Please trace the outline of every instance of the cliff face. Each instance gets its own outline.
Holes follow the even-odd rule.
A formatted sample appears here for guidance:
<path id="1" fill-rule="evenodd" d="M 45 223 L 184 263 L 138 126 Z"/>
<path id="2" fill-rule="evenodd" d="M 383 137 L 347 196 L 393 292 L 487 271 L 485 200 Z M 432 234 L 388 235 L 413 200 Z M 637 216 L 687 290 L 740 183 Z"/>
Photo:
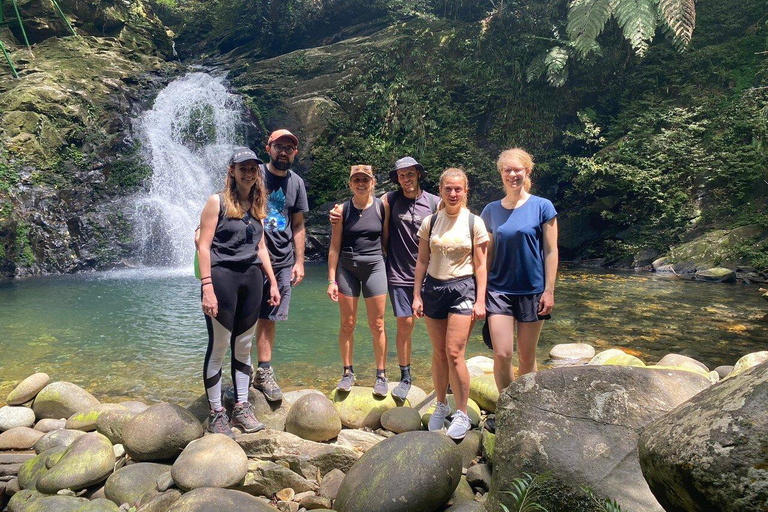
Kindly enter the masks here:
<path id="1" fill-rule="evenodd" d="M 49 3 L 29 1 L 19 3 L 32 51 L 23 47 L 20 31 L 10 54 L 21 78 L 13 80 L 4 65 L 0 89 L 0 270 L 5 277 L 67 272 L 110 266 L 129 256 L 132 246 L 130 225 L 120 206 L 128 194 L 140 187 L 151 171 L 141 161 L 140 148 L 131 135 L 131 118 L 147 107 L 156 90 L 177 70 L 165 60 L 171 53 L 171 40 L 162 24 L 138 2 L 59 2 L 81 37 L 67 36 L 68 30 Z M 0 36 L 7 44 L 19 30 L 15 25 L 13 35 L 6 29 Z"/>

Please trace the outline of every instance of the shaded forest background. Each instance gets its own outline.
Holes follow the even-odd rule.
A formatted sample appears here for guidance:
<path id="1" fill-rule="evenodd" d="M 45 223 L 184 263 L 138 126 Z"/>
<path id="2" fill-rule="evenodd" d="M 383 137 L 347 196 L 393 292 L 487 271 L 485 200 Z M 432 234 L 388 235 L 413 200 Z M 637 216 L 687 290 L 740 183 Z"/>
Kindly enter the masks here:
<path id="1" fill-rule="evenodd" d="M 230 86 L 245 98 L 254 132 L 249 144 L 260 149 L 267 132 L 286 124 L 303 139 L 297 170 L 306 178 L 317 229 L 325 226 L 321 206 L 344 196 L 350 162 L 372 163 L 384 179 L 394 159 L 410 153 L 430 171 L 427 188 L 434 190 L 438 173 L 447 166 L 463 166 L 471 176 L 471 205 L 477 210 L 502 194 L 494 159 L 503 148 L 521 145 L 535 156 L 534 193 L 553 199 L 561 215 L 561 256 L 567 259 L 598 259 L 605 265 L 644 266 L 664 255 L 671 262 L 689 260 L 763 271 L 768 270 L 768 47 L 768 5 L 765 1 L 701 0 L 696 4 L 696 28 L 687 51 L 680 52 L 661 28 L 642 59 L 635 54 L 613 19 L 598 38 L 600 49 L 581 59 L 567 54 L 549 74 L 541 59 L 555 46 L 568 47 L 565 27 L 568 4 L 563 0 L 376 0 L 368 3 L 345 0 L 186 0 L 154 0 L 144 4 L 147 19 L 156 17 L 175 44 L 176 57 L 161 34 L 134 38 L 134 49 L 155 59 L 147 67 L 162 68 L 169 77 L 182 71 L 176 61 L 228 70 Z M 100 157 L 113 181 L 103 190 L 104 197 L 123 197 L 146 185 L 147 169 L 141 166 L 135 140 L 115 145 L 105 158 L 104 143 L 85 144 L 83 138 L 63 142 L 80 160 L 81 169 Z M 44 271 L 70 271 L 71 267 L 47 269 L 37 261 L 44 257 L 33 236 L 17 237 L 19 221 L 34 233 L 35 223 L 23 219 L 23 207 L 3 213 L 5 273 L 16 272 L 26 246 L 27 263 Z M 23 204 L 23 194 L 15 192 L 39 158 L 7 144 L 0 154 L 0 190 L 15 204 Z M 120 251 L 103 251 L 88 265 L 107 266 L 130 254 L 130 234 L 121 233 Z M 70 165 L 71 156 L 61 159 L 59 167 Z"/>

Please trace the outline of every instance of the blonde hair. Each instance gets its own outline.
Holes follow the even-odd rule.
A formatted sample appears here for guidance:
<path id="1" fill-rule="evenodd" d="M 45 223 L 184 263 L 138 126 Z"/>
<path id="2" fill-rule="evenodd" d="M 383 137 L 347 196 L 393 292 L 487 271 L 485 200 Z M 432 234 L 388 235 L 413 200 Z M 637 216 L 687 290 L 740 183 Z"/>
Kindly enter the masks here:
<path id="1" fill-rule="evenodd" d="M 441 174 L 439 182 L 439 189 L 441 193 L 445 182 L 448 179 L 457 177 L 463 179 L 466 192 L 465 196 L 462 202 L 462 207 L 467 207 L 467 201 L 469 188 L 467 175 L 462 168 L 448 168 Z M 445 209 L 445 201 L 441 201 L 438 210 Z"/>
<path id="2" fill-rule="evenodd" d="M 224 200 L 225 214 L 228 218 L 242 219 L 245 215 L 246 211 L 241 205 L 238 196 L 236 181 L 234 175 L 236 164 L 230 164 L 226 176 L 225 185 L 223 193 Z M 266 217 L 266 189 L 260 167 L 256 173 L 256 179 L 254 184 L 251 188 L 248 197 L 250 204 L 249 211 L 254 218 L 261 220 Z"/>
<path id="3" fill-rule="evenodd" d="M 497 168 L 500 174 L 503 170 L 504 163 L 510 160 L 515 160 L 522 164 L 526 172 L 524 179 L 523 186 L 526 192 L 530 191 L 532 183 L 530 177 L 534 167 L 533 157 L 527 152 L 521 148 L 513 148 L 502 151 L 497 160 Z"/>

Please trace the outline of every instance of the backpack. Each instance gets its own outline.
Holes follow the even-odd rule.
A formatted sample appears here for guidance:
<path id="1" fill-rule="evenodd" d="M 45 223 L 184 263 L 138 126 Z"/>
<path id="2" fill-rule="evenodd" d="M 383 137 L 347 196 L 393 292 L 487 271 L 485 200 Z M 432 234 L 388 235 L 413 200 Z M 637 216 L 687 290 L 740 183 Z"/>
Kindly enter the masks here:
<path id="1" fill-rule="evenodd" d="M 471 250 L 470 254 L 472 259 L 474 258 L 474 229 L 476 214 L 475 216 L 472 212 L 468 212 L 468 223 L 469 231 L 471 242 Z M 435 224 L 436 218 L 439 212 L 435 212 L 430 220 L 430 224 L 428 234 L 428 240 L 432 241 L 431 240 L 433 229 Z"/>
<path id="2" fill-rule="evenodd" d="M 391 209 L 400 199 L 403 195 L 402 190 L 387 192 L 386 196 Z M 434 196 L 430 194 L 431 195 L 427 195 L 427 199 L 430 210 L 433 214 L 436 213 L 438 205 Z"/>

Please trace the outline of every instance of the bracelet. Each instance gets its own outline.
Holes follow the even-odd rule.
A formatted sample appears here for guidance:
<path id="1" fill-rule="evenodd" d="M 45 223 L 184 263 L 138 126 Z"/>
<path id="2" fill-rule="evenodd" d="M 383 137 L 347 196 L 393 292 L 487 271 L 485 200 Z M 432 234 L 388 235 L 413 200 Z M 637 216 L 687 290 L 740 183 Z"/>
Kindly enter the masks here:
<path id="1" fill-rule="evenodd" d="M 201 287 L 203 287 L 207 285 L 211 285 L 212 287 L 213 283 L 211 282 L 205 282 L 207 283 L 202 283 Z"/>
<path id="2" fill-rule="evenodd" d="M 328 280 L 328 284 L 331 285 L 338 285 L 338 282 L 335 280 Z"/>
<path id="3" fill-rule="evenodd" d="M 206 277 L 201 277 L 200 280 L 211 279 L 213 278 L 210 276 L 204 276 Z"/>

